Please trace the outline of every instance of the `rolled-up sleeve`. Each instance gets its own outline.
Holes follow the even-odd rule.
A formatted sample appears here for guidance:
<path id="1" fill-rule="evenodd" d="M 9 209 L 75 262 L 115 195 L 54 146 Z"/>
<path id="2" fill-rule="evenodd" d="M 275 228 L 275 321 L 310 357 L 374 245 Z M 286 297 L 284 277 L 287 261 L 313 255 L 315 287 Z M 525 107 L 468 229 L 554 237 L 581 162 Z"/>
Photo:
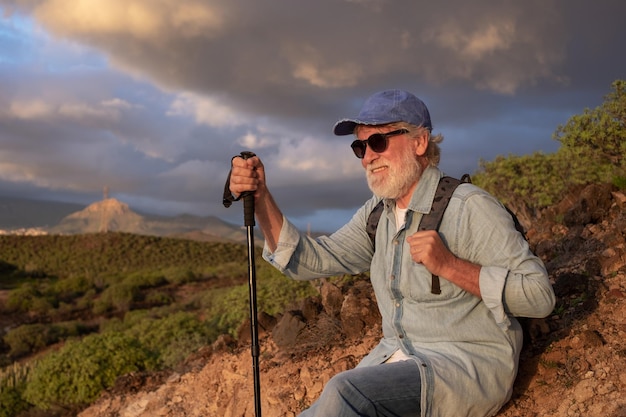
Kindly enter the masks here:
<path id="1" fill-rule="evenodd" d="M 546 317 L 553 311 L 556 301 L 555 294 L 540 260 L 536 259 L 538 263 L 529 263 L 525 269 L 509 271 L 504 288 L 503 300 L 506 310 L 517 316 L 523 317 L 540 318 Z"/>
<path id="2" fill-rule="evenodd" d="M 377 201 L 372 199 L 359 209 L 349 222 L 337 231 L 329 236 L 322 236 L 314 239 L 300 232 L 287 218 L 283 216 L 283 223 L 276 249 L 272 253 L 266 244 L 263 250 L 263 258 L 283 273 L 295 279 L 312 279 L 346 273 L 354 274 L 366 271 L 370 269 L 373 252 L 373 246 L 365 230 L 365 226 L 368 215 Z"/>
<path id="3" fill-rule="evenodd" d="M 505 327 L 510 325 L 507 315 L 538 318 L 548 316 L 555 306 L 555 296 L 543 262 L 530 250 L 527 240 L 515 229 L 512 217 L 496 199 L 476 187 L 466 187 L 458 196 L 458 200 L 454 201 L 456 212 L 457 232 L 453 244 L 462 257 L 480 265 L 479 286 L 484 303 L 489 309 L 498 325 Z"/>
<path id="4" fill-rule="evenodd" d="M 283 222 L 276 250 L 271 252 L 266 242 L 263 249 L 263 258 L 280 271 L 284 273 L 291 259 L 300 239 L 300 234 L 296 227 L 283 215 Z"/>
<path id="5" fill-rule="evenodd" d="M 508 272 L 507 268 L 497 267 L 482 267 L 479 276 L 479 283 L 481 294 L 483 301 L 492 314 L 497 324 L 501 327 L 508 328 L 510 325 L 510 321 L 504 307 L 503 300 L 504 289 Z"/>
<path id="6" fill-rule="evenodd" d="M 506 312 L 521 317 L 541 318 L 547 316 L 553 311 L 555 304 L 555 296 L 546 274 L 539 265 L 524 272 L 516 271 L 510 271 L 505 268 L 492 266 L 481 268 L 479 283 L 484 304 L 489 308 L 498 324 L 506 326 L 510 325 Z"/>

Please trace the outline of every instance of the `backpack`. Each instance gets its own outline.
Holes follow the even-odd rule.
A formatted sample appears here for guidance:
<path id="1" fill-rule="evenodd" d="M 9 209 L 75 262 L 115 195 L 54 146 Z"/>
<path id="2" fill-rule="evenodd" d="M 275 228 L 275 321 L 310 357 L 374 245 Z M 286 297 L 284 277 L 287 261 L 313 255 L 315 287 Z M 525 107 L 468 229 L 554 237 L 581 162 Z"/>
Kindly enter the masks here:
<path id="1" fill-rule="evenodd" d="M 430 212 L 423 216 L 419 226 L 419 231 L 428 230 L 438 230 L 440 226 L 445 211 L 455 189 L 462 183 L 471 183 L 471 179 L 468 174 L 464 174 L 460 180 L 452 177 L 446 176 L 441 178 L 438 185 Z M 375 239 L 377 227 L 384 208 L 383 199 L 374 208 L 368 217 L 366 226 L 366 230 L 375 249 Z M 431 291 L 432 294 L 441 294 L 440 283 L 439 276 L 432 274 Z M 505 206 L 506 209 L 512 217 L 517 231 L 518 230 L 526 239 L 526 235 L 523 227 L 514 213 L 509 208 Z"/>

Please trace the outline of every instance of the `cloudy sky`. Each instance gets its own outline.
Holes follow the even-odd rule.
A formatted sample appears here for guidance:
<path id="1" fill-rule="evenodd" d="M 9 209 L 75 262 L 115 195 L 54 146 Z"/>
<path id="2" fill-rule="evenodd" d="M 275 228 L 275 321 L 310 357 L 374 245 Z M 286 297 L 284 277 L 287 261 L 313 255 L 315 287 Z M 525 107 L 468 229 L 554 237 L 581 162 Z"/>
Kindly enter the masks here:
<path id="1" fill-rule="evenodd" d="M 231 157 L 246 149 L 258 153 L 267 167 L 270 187 L 285 213 L 301 227 L 331 231 L 345 222 L 369 195 L 361 166 L 348 147 L 352 137 L 334 137 L 331 126 L 339 119 L 356 115 L 364 98 L 381 89 L 400 88 L 414 92 L 429 105 L 435 131 L 444 134 L 442 168 L 451 175 L 476 172 L 480 159 L 490 160 L 499 155 L 555 152 L 559 144 L 550 136 L 572 116 L 599 105 L 615 80 L 626 78 L 626 1 L 620 0 L 474 0 L 443 0 L 436 2 L 409 0 L 228 0 L 0 0 L 0 194 L 89 204 L 102 198 L 104 186 L 109 188 L 109 195 L 129 204 L 134 210 L 169 215 L 184 213 L 215 216 L 241 224 L 243 211 L 239 204 L 225 210 L 220 201 Z"/>

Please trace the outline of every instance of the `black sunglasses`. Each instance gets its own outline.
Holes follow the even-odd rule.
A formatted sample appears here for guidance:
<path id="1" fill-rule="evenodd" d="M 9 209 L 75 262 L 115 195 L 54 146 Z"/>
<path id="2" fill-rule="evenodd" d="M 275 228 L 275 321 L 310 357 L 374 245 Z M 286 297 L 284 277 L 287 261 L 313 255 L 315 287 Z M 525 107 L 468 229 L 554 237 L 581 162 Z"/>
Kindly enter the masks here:
<path id="1" fill-rule="evenodd" d="M 371 150 L 377 153 L 382 153 L 388 148 L 388 138 L 410 132 L 406 129 L 399 129 L 386 133 L 378 133 L 372 134 L 367 140 L 356 140 L 350 145 L 357 158 L 362 159 L 365 155 L 367 146 L 369 146 Z"/>

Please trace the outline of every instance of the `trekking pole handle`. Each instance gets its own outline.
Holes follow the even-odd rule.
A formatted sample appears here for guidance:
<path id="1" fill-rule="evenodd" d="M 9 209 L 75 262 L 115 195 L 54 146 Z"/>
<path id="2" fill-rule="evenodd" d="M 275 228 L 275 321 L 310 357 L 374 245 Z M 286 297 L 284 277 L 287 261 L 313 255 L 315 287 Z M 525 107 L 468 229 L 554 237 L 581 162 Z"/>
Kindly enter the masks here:
<path id="1" fill-rule="evenodd" d="M 254 226 L 255 224 L 254 211 L 255 213 L 254 196 L 254 192 L 248 191 L 243 194 L 244 214 L 244 226 Z M 244 160 L 256 156 L 253 152 L 247 151 L 241 152 L 241 156 Z"/>

